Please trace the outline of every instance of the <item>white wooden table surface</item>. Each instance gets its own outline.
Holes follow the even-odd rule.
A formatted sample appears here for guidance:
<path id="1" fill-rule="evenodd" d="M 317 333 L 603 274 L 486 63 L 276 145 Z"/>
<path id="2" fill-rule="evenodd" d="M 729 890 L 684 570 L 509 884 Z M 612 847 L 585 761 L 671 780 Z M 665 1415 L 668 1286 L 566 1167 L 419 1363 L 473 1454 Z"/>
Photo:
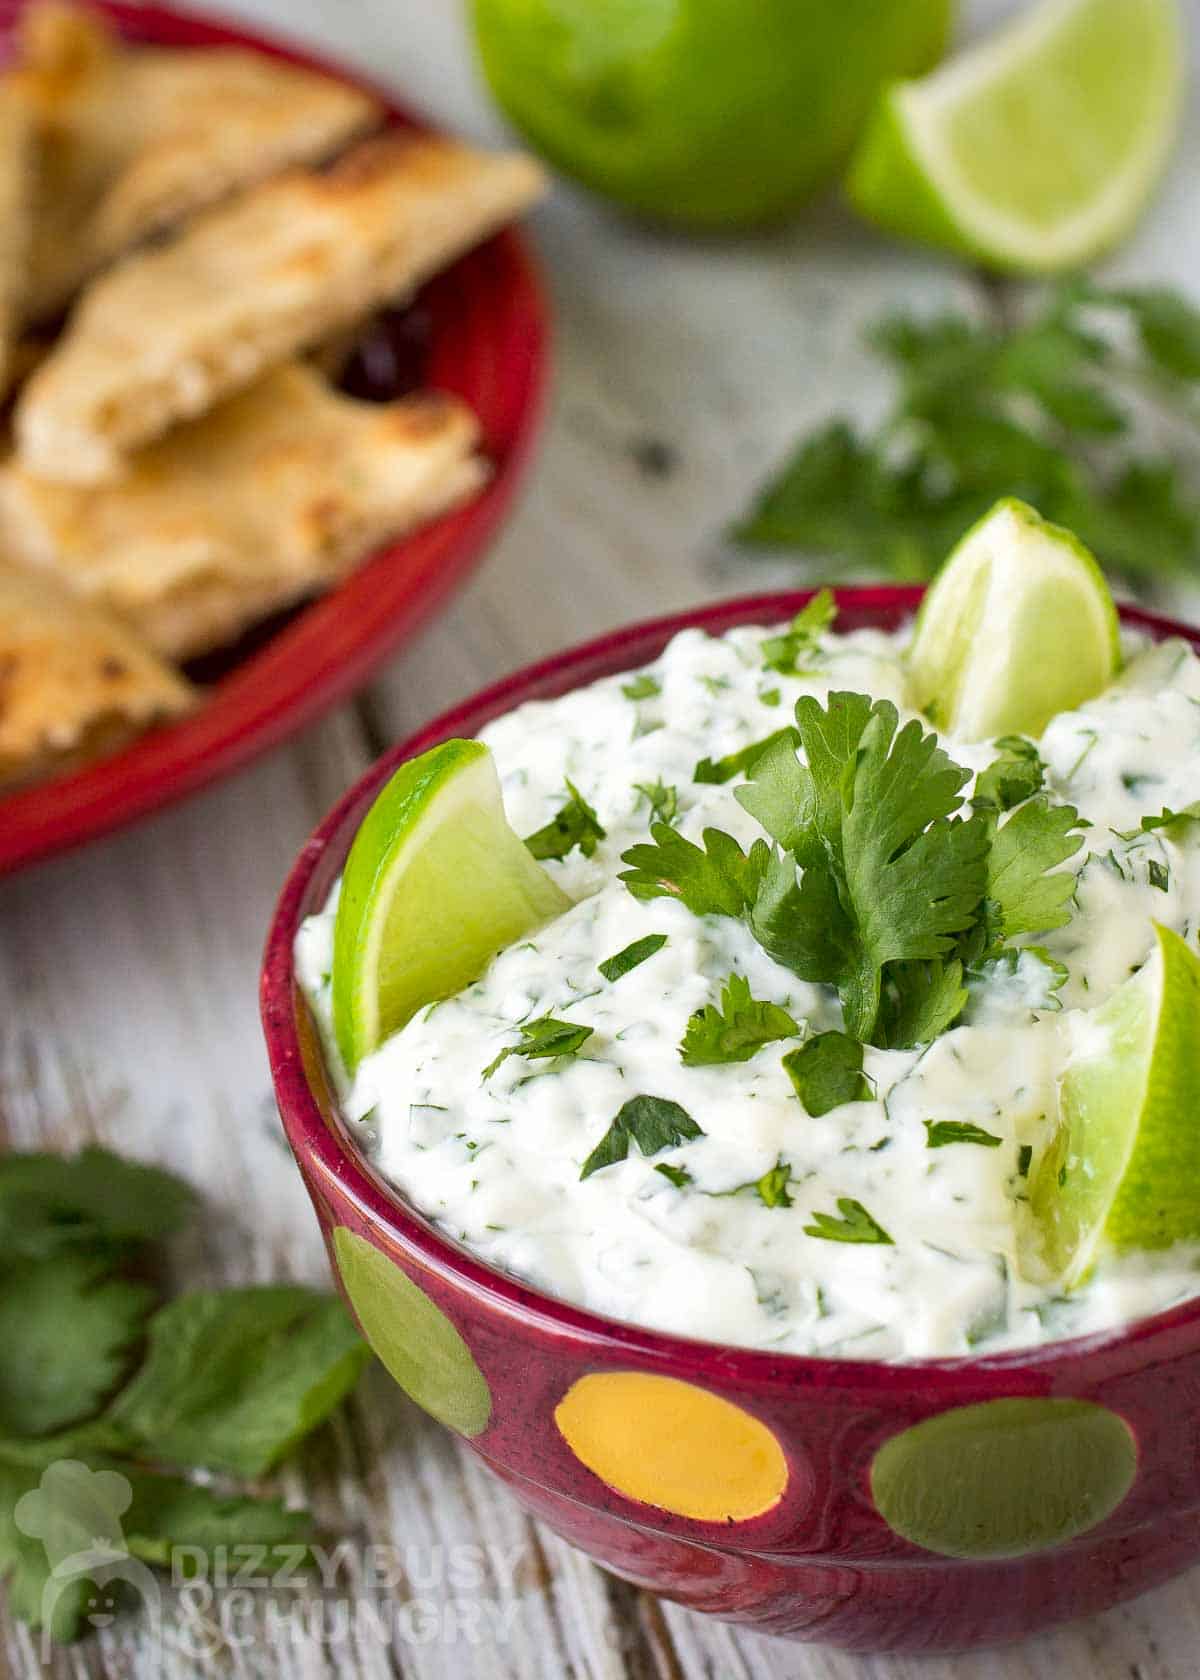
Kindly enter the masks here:
<path id="1" fill-rule="evenodd" d="M 175 1247 L 179 1277 L 191 1283 L 326 1277 L 317 1231 L 275 1119 L 254 996 L 262 935 L 284 872 L 316 819 L 383 746 L 501 672 L 619 621 L 765 585 L 762 569 L 721 558 L 720 531 L 799 430 L 837 406 L 868 414 L 884 394 L 857 339 L 861 324 L 885 305 L 990 302 L 965 273 L 888 246 L 828 207 L 790 233 L 742 243 L 697 245 L 632 229 L 562 189 L 533 222 L 558 317 L 553 408 L 524 502 L 482 571 L 445 616 L 387 668 L 360 700 L 233 781 L 127 834 L 0 884 L 0 1134 L 11 1146 L 69 1148 L 90 1138 L 175 1167 L 204 1190 L 206 1215 Z M 522 1516 L 503 1489 L 374 1370 L 347 1415 L 280 1479 L 287 1495 L 307 1498 L 334 1535 L 398 1546 L 405 1569 L 390 1637 L 365 1618 L 349 1634 L 332 1613 L 325 1629 L 294 1600 L 216 1615 L 205 1638 L 169 1596 L 165 1640 L 131 1617 L 54 1659 L 48 1671 L 61 1676 L 343 1676 L 356 1680 L 877 1680 L 1193 1680 L 1200 1670 L 1200 1571 L 1113 1612 L 1004 1652 L 946 1659 L 860 1658 L 746 1634 L 659 1602 L 608 1577 Z M 356 62 L 449 125 L 485 141 L 501 132 L 475 79 L 459 0 L 227 0 L 228 8 Z M 1200 289 L 1200 87 L 1194 87 L 1187 133 L 1165 193 L 1112 272 Z M 34 1639 L 0 1614 L 0 1672 L 42 1673 Z M 1005 0 L 976 0 L 971 24 L 1005 9 Z M 666 472 L 648 468 L 645 444 L 665 444 Z"/>

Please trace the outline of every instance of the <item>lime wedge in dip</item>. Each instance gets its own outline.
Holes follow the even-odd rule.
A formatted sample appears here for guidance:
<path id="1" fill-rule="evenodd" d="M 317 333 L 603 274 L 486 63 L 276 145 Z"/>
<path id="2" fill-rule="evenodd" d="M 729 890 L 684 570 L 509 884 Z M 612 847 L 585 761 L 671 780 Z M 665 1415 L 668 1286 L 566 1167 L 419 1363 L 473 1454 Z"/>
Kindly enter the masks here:
<path id="1" fill-rule="evenodd" d="M 964 740 L 982 740 L 1006 734 L 1038 735 L 1055 714 L 1074 709 L 1109 685 L 1120 663 L 1119 623 L 1109 588 L 1092 555 L 1070 532 L 1046 522 L 1024 502 L 1002 500 L 962 538 L 929 590 L 921 607 L 908 657 L 913 702 L 942 729 Z"/>
<path id="2" fill-rule="evenodd" d="M 332 995 L 334 1032 L 341 1056 L 349 1071 L 427 1003 L 453 995 L 479 976 L 493 955 L 567 909 L 571 903 L 506 822 L 498 778 L 490 752 L 477 741 L 450 740 L 402 766 L 381 791 L 359 829 L 347 861 L 335 920 Z"/>
<path id="3" fill-rule="evenodd" d="M 1069 1289 L 1085 1280 L 1100 1250 L 1162 1250 L 1176 1242 L 1200 1239 L 1200 960 L 1177 934 L 1157 925 L 1157 946 L 1149 961 L 1100 1007 L 1080 1021 L 1078 1038 L 1061 1080 L 1059 1124 L 1054 1140 L 1034 1170 L 1030 1187 L 1031 1206 L 1045 1262 Z"/>
<path id="4" fill-rule="evenodd" d="M 889 231 L 970 256 L 1007 271 L 1046 272 L 1080 265 L 1120 240 L 1143 209 L 1167 158 L 1180 116 L 1186 56 L 1179 0 L 1041 0 L 1004 30 L 920 81 L 899 81 L 882 97 L 851 166 L 848 194 L 864 215 Z"/>

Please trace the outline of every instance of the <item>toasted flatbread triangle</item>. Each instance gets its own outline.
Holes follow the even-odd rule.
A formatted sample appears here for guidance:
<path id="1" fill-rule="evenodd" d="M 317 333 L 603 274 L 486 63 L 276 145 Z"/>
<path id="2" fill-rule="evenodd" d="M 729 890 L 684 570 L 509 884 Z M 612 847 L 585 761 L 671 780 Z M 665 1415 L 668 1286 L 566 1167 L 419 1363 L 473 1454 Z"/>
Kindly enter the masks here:
<path id="1" fill-rule="evenodd" d="M 22 79 L 39 115 L 41 162 L 30 306 L 33 318 L 59 310 L 89 273 L 152 233 L 287 165 L 323 158 L 381 117 L 380 109 L 368 95 L 342 82 L 255 52 L 225 47 L 177 49 L 123 45 L 96 13 L 56 0 L 35 0 L 22 19 Z"/>
<path id="2" fill-rule="evenodd" d="M 125 625 L 79 600 L 51 580 L 0 566 L 0 789 L 31 782 L 112 751 L 151 725 L 189 709 L 195 697 L 190 685 L 145 647 Z"/>
<path id="3" fill-rule="evenodd" d="M 403 295 L 525 208 L 541 192 L 542 171 L 523 155 L 487 155 L 446 139 L 395 132 L 361 144 L 326 171 L 294 169 L 200 216 L 167 245 L 130 255 L 93 283 L 81 300 L 59 344 L 27 383 L 14 423 L 23 466 L 49 479 L 96 483 L 121 472 L 122 458 L 185 418 L 197 415 L 270 368 L 390 299 Z"/>
<path id="4" fill-rule="evenodd" d="M 158 652 L 184 659 L 231 640 L 248 624 L 336 581 L 380 544 L 440 514 L 477 490 L 487 473 L 476 451 L 479 425 L 464 404 L 430 392 L 383 406 L 359 402 L 332 392 L 314 368 L 288 363 L 199 420 L 180 428 L 135 458 L 125 478 L 94 490 L 51 484 L 10 465 L 0 471 L 0 545 L 26 565 L 44 568 L 82 594 L 126 618 Z"/>
<path id="5" fill-rule="evenodd" d="M 15 86 L 0 80 L 0 395 L 4 392 L 12 371 L 12 353 L 19 325 L 27 279 L 30 240 L 32 137 L 31 116 L 26 102 Z"/>

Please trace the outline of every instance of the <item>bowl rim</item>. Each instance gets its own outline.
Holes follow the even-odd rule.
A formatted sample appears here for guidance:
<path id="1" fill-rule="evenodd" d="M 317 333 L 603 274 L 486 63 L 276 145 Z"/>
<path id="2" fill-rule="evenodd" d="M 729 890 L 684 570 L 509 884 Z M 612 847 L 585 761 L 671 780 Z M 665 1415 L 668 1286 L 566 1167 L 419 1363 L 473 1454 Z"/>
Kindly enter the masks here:
<path id="1" fill-rule="evenodd" d="M 484 1301 L 491 1309 L 547 1334 L 584 1343 L 593 1352 L 671 1371 L 712 1372 L 717 1361 L 724 1382 L 750 1389 L 803 1386 L 877 1393 L 918 1391 L 965 1403 L 992 1395 L 1072 1390 L 1200 1349 L 1200 1297 L 1099 1333 L 995 1354 L 892 1362 L 811 1356 L 727 1344 L 632 1324 L 554 1297 L 491 1265 L 441 1231 L 404 1198 L 365 1158 L 332 1101 L 327 1119 L 309 1077 L 300 1023 L 306 1021 L 315 1048 L 316 1033 L 293 971 L 294 940 L 300 923 L 325 896 L 342 865 L 367 804 L 400 763 L 457 734 L 470 733 L 530 697 L 563 693 L 598 677 L 601 667 L 614 674 L 655 657 L 645 649 L 691 627 L 718 634 L 739 625 L 783 623 L 816 594 L 816 587 L 739 597 L 625 625 L 517 669 L 450 708 L 385 753 L 345 792 L 305 843 L 283 887 L 267 937 L 260 989 L 263 1028 L 278 1108 L 290 1146 L 305 1176 L 324 1183 L 333 1200 L 348 1201 L 365 1224 L 447 1284 Z M 915 611 L 925 591 L 920 585 L 834 587 L 835 598 L 843 611 L 893 616 L 898 624 Z M 1140 607 L 1120 604 L 1121 623 L 1148 631 L 1157 640 L 1180 636 L 1200 652 L 1200 630 Z"/>

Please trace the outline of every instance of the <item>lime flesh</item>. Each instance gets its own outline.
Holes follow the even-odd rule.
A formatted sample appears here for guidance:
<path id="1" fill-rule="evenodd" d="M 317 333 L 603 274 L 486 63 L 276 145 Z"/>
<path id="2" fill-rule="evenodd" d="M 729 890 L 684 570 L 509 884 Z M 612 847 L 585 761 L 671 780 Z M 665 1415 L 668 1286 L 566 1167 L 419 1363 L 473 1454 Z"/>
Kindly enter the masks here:
<path id="1" fill-rule="evenodd" d="M 847 184 L 851 199 L 864 215 L 889 231 L 981 260 L 1005 271 L 1052 272 L 1085 263 L 1120 240 L 1144 207 L 1168 157 L 1181 111 L 1185 55 L 1179 0 L 1042 0 L 1003 31 L 921 81 L 898 82 L 881 99 L 852 162 Z"/>
<path id="2" fill-rule="evenodd" d="M 959 543 L 927 593 L 919 614 L 908 658 L 912 699 L 940 728 L 969 741 L 1013 733 L 1037 735 L 1057 712 L 1072 709 L 1101 691 L 1114 678 L 1120 659 L 1119 624 L 1111 593 L 1093 557 L 1072 534 L 1045 521 L 1027 504 L 1008 499 L 997 504 Z"/>
<path id="3" fill-rule="evenodd" d="M 937 62 L 945 46 L 955 0 L 754 0 L 749 8 L 726 0 L 473 0 L 472 9 L 479 56 L 493 92 L 510 119 L 557 168 L 624 206 L 647 216 L 703 229 L 735 227 L 784 216 L 819 190 L 842 168 L 878 92 L 892 77 L 919 74 Z"/>
<path id="4" fill-rule="evenodd" d="M 1157 1250 L 1200 1237 L 1200 961 L 1179 935 L 1157 925 L 1157 947 L 1149 962 L 1088 1019 L 1086 1036 L 1069 1061 L 1061 1085 L 1058 1129 L 1031 1179 L 1030 1200 L 1044 1261 L 1069 1289 L 1086 1279 L 1100 1250 Z"/>
<path id="5" fill-rule="evenodd" d="M 534 859 L 506 821 L 498 779 L 490 753 L 479 742 L 451 740 L 402 766 L 386 785 L 364 818 L 347 859 L 335 921 L 332 990 L 334 1031 L 341 1057 L 349 1071 L 426 1004 L 453 995 L 476 978 L 497 952 L 569 908 L 571 901 Z"/>

